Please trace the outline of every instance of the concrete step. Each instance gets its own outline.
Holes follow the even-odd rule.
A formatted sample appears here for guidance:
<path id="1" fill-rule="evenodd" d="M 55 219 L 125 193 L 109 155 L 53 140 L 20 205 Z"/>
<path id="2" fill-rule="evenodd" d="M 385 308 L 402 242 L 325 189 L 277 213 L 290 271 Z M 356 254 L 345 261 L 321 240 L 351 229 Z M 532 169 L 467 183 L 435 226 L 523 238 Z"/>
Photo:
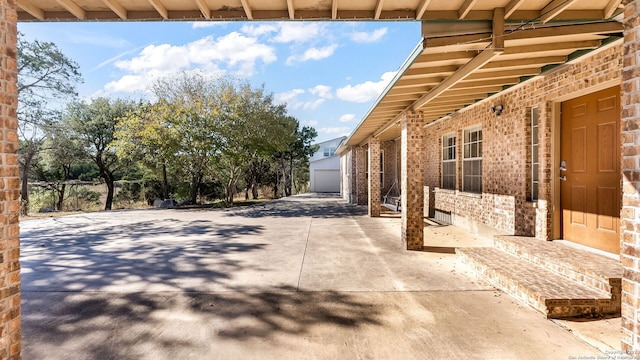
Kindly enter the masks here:
<path id="1" fill-rule="evenodd" d="M 534 263 L 556 274 L 560 274 L 582 284 L 611 293 L 614 300 L 620 300 L 621 294 L 621 281 L 624 271 L 620 261 L 598 253 L 570 246 L 564 240 L 556 241 L 545 241 L 531 237 L 515 236 L 495 236 L 494 241 L 495 247 L 503 250 Z"/>
<path id="2" fill-rule="evenodd" d="M 461 260 L 493 285 L 524 303 L 543 313 L 549 318 L 563 318 L 576 316 L 601 314 L 620 315 L 620 302 L 613 300 L 609 292 L 578 283 L 566 277 L 553 272 L 526 260 L 497 248 L 460 248 L 455 251 Z"/>

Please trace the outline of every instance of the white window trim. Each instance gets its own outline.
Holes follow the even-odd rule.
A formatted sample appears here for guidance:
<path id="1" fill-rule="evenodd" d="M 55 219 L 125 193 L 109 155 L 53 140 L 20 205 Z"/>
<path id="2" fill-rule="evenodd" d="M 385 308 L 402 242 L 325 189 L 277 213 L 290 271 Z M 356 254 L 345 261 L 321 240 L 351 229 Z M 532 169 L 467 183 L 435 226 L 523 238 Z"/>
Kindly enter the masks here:
<path id="1" fill-rule="evenodd" d="M 465 128 L 464 128 L 462 132 L 462 188 L 463 192 L 478 193 L 482 194 L 482 184 L 483 182 L 481 178 L 480 191 L 478 192 L 465 190 L 465 180 L 464 171 L 466 163 L 470 161 L 475 161 L 480 160 L 481 162 L 483 158 L 482 156 L 478 157 L 472 157 L 466 158 L 464 149 L 466 145 L 466 138 L 465 133 L 479 131 L 477 130 L 483 131 L 483 126 L 480 124 Z M 483 138 L 479 143 L 484 143 L 484 133 Z"/>
<path id="2" fill-rule="evenodd" d="M 538 165 L 537 166 L 539 171 L 539 155 L 538 158 L 538 162 L 534 163 L 534 145 L 535 147 L 535 151 L 539 151 L 539 135 L 540 127 L 538 105 L 531 108 L 530 116 L 531 144 L 531 156 L 530 160 L 531 168 L 531 191 L 530 193 L 531 201 L 537 201 L 539 197 L 539 178 L 535 180 L 537 174 L 534 173 L 534 164 Z M 536 125 L 538 137 L 534 139 L 533 132 L 534 127 L 533 123 L 534 115 L 534 110 L 536 115 Z M 538 192 L 538 196 L 534 196 L 534 192 Z"/>
<path id="3" fill-rule="evenodd" d="M 457 140 L 456 133 L 452 132 L 442 136 L 441 159 L 441 164 L 448 163 L 456 163 L 457 159 Z M 453 159 L 444 160 L 444 153 L 445 149 L 451 148 L 449 147 L 451 146 L 445 145 L 445 139 L 448 139 L 452 137 L 455 141 L 454 147 L 454 155 Z M 457 171 L 454 171 L 454 184 L 453 188 L 443 188 L 444 182 L 444 171 L 442 170 L 441 173 L 441 188 L 451 190 L 455 190 L 456 187 Z M 442 164 L 440 169 L 444 169 L 444 167 Z"/>

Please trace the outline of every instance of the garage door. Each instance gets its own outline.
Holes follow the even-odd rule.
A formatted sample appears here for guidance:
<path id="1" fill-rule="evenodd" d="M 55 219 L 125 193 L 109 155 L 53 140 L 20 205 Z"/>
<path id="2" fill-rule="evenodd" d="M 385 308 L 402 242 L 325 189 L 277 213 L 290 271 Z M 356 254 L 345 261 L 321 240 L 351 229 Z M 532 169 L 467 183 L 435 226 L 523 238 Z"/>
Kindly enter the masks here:
<path id="1" fill-rule="evenodd" d="M 327 192 L 336 193 L 340 192 L 340 170 L 314 170 L 314 189 L 312 189 L 312 192 Z"/>

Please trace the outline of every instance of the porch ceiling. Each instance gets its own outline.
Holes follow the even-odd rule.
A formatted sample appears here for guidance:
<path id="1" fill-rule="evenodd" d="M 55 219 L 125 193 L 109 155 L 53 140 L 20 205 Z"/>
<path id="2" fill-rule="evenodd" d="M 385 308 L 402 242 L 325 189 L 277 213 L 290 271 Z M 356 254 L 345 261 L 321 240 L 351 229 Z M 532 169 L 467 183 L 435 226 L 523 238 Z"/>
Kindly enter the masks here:
<path id="1" fill-rule="evenodd" d="M 611 39 L 622 35 L 623 27 L 620 22 L 607 18 L 617 14 L 612 8 L 618 9 L 619 1 L 580 1 L 560 0 L 518 1 L 513 0 L 503 9 L 492 9 L 493 21 L 423 21 L 423 40 L 398 71 L 395 77 L 365 115 L 356 129 L 343 145 L 348 146 L 365 144 L 370 136 L 378 136 L 383 142 L 401 136 L 401 115 L 407 111 L 422 111 L 425 124 L 440 119 L 541 73 L 552 65 L 562 64 L 586 51 L 598 48 Z M 552 19 L 543 15 L 539 12 L 526 21 L 512 21 L 509 14 L 509 6 L 518 3 L 546 8 L 555 8 L 571 4 L 557 17 Z M 587 5 L 595 14 L 598 10 L 602 17 L 589 19 L 570 19 L 571 11 L 579 11 L 572 7 L 580 5 L 584 11 Z M 464 2 L 480 4 L 481 0 Z"/>
<path id="2" fill-rule="evenodd" d="M 493 9 L 497 7 L 505 7 L 505 18 L 513 20 L 525 20 L 539 18 L 546 22 L 552 19 L 565 19 L 608 18 L 618 11 L 621 0 L 435 0 L 17 0 L 19 21 L 118 20 L 280 20 L 284 19 L 315 20 L 487 20 L 493 18 Z"/>

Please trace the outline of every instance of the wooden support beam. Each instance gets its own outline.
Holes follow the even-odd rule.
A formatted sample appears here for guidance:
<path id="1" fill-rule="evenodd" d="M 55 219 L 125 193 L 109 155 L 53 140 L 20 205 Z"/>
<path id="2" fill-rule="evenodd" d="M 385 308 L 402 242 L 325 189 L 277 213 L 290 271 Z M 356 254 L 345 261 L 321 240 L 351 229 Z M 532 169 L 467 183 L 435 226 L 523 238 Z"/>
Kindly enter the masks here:
<path id="1" fill-rule="evenodd" d="M 253 20 L 252 8 L 251 7 L 248 1 L 249 0 L 241 0 L 241 3 L 245 12 L 246 15 L 248 20 Z"/>
<path id="2" fill-rule="evenodd" d="M 509 54 L 538 53 L 550 51 L 555 51 L 564 50 L 571 51 L 569 50 L 591 49 L 599 47 L 601 44 L 601 40 L 587 40 L 585 41 L 574 41 L 558 43 L 552 43 L 532 45 L 520 46 L 516 46 L 507 48 L 504 53 L 505 55 Z"/>
<path id="3" fill-rule="evenodd" d="M 482 33 L 465 35 L 447 36 L 428 38 L 424 38 L 424 47 L 428 49 L 438 47 L 442 47 L 462 44 L 469 43 L 488 45 L 491 41 L 491 35 L 493 34 L 486 32 L 488 33 Z"/>
<path id="4" fill-rule="evenodd" d="M 488 64 L 483 67 L 480 71 L 491 69 L 504 69 L 525 68 L 533 66 L 537 66 L 539 67 L 550 64 L 558 64 L 563 63 L 567 61 L 567 56 L 549 56 L 547 57 L 534 57 L 522 59 L 513 60 L 495 61 Z"/>
<path id="5" fill-rule="evenodd" d="M 507 5 L 505 8 L 505 18 L 509 18 L 524 2 L 526 0 L 511 0 Z"/>
<path id="6" fill-rule="evenodd" d="M 476 72 L 465 79 L 468 80 L 494 79 L 506 78 L 518 77 L 527 76 L 531 76 L 539 74 L 542 70 L 539 68 L 526 68 L 524 69 L 506 70 L 502 70 L 487 72 Z"/>
<path id="7" fill-rule="evenodd" d="M 505 8 L 494 8 L 494 15 L 492 23 L 492 49 L 503 50 L 504 48 L 504 42 L 505 38 L 504 38 Z"/>
<path id="8" fill-rule="evenodd" d="M 429 85 L 436 85 L 440 83 L 444 80 L 444 77 L 434 77 L 432 78 L 406 79 L 401 79 L 394 84 L 393 88 L 398 89 L 410 87 L 422 86 Z"/>
<path id="9" fill-rule="evenodd" d="M 458 11 L 458 19 L 462 20 L 466 17 L 471 10 L 474 5 L 476 4 L 477 0 L 465 0 L 461 7 Z"/>
<path id="10" fill-rule="evenodd" d="M 472 89 L 477 87 L 494 86 L 500 86 L 516 84 L 519 82 L 520 77 L 511 77 L 513 78 L 492 79 L 488 80 L 466 81 L 462 81 L 455 84 L 451 89 L 457 89 L 455 90 L 464 89 Z"/>
<path id="11" fill-rule="evenodd" d="M 578 0 L 554 0 L 546 6 L 541 10 L 541 15 L 539 19 L 545 23 L 551 20 L 557 16 L 576 2 Z"/>
<path id="12" fill-rule="evenodd" d="M 164 5 L 162 4 L 160 0 L 147 0 L 154 8 L 163 19 L 166 20 L 168 19 L 168 11 Z"/>
<path id="13" fill-rule="evenodd" d="M 194 0 L 197 6 L 204 17 L 206 19 L 211 19 L 211 11 L 206 2 L 204 1 L 206 0 Z"/>
<path id="14" fill-rule="evenodd" d="M 127 10 L 119 3 L 115 0 L 103 0 L 104 3 L 119 17 L 123 20 L 127 20 Z"/>
<path id="15" fill-rule="evenodd" d="M 452 87 L 472 73 L 473 71 L 482 67 L 492 59 L 502 53 L 502 51 L 490 48 L 487 48 L 475 57 L 453 74 L 429 92 L 422 97 L 412 105 L 413 110 L 418 110 L 442 93 Z"/>
<path id="16" fill-rule="evenodd" d="M 71 0 L 57 0 L 58 3 L 62 6 L 70 13 L 76 17 L 77 19 L 84 20 L 86 19 L 86 12 L 79 6 Z"/>
<path id="17" fill-rule="evenodd" d="M 624 29 L 622 23 L 615 21 L 609 21 L 607 22 L 593 23 L 544 27 L 513 32 L 505 35 L 506 40 L 516 40 L 542 38 L 547 38 L 559 36 L 582 35 L 587 35 L 606 34 L 622 32 Z"/>
<path id="18" fill-rule="evenodd" d="M 45 15 L 43 10 L 38 7 L 34 5 L 28 0 L 18 0 L 17 2 L 17 6 L 25 11 L 37 19 L 41 20 L 45 20 Z"/>
<path id="19" fill-rule="evenodd" d="M 406 76 L 415 76 L 430 77 L 438 75 L 448 75 L 458 70 L 459 67 L 454 65 L 447 65 L 449 66 L 444 66 L 413 68 L 408 70 L 403 73 L 403 78 Z"/>
<path id="20" fill-rule="evenodd" d="M 293 0 L 287 0 L 287 5 L 289 16 L 290 19 L 293 20 L 295 19 L 295 8 L 293 2 Z"/>
<path id="21" fill-rule="evenodd" d="M 422 0 L 420 4 L 418 5 L 416 13 L 416 20 L 420 20 L 424 15 L 431 1 L 432 0 Z"/>
<path id="22" fill-rule="evenodd" d="M 331 18 L 335 20 L 339 17 L 337 16 L 338 10 L 338 0 L 333 0 L 332 3 L 332 13 Z"/>
<path id="23" fill-rule="evenodd" d="M 384 2 L 384 0 L 377 0 L 374 16 L 374 19 L 377 20 L 380 18 L 380 14 L 381 14 Z"/>
<path id="24" fill-rule="evenodd" d="M 604 14 L 604 18 L 611 18 L 615 13 L 617 11 L 619 7 L 622 2 L 622 0 L 610 0 L 606 7 L 605 6 Z"/>

